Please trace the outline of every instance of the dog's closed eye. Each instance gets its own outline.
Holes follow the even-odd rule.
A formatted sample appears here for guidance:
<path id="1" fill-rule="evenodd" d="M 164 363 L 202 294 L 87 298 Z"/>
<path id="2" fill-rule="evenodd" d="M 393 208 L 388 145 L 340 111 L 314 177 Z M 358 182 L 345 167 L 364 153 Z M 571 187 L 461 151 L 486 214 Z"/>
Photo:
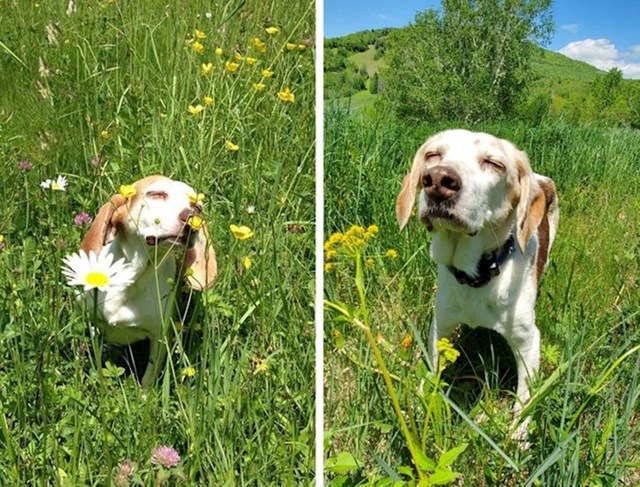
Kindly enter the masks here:
<path id="1" fill-rule="evenodd" d="M 146 197 L 153 199 L 160 200 L 167 200 L 168 198 L 168 193 L 164 191 L 151 191 L 146 193 Z"/>

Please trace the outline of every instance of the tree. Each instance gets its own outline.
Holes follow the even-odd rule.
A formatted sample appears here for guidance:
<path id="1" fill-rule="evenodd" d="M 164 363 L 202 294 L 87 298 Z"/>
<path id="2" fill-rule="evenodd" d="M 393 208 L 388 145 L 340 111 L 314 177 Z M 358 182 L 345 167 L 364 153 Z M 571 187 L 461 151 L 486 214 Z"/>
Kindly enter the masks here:
<path id="1" fill-rule="evenodd" d="M 386 82 L 385 98 L 400 117 L 424 119 L 452 119 L 474 121 L 510 115 L 524 95 L 531 75 L 530 59 L 538 48 L 536 42 L 543 44 L 548 41 L 553 30 L 551 7 L 552 0 L 443 0 L 441 11 L 430 10 L 417 14 L 415 22 L 408 27 L 391 32 L 387 40 L 387 68 L 382 75 Z"/>

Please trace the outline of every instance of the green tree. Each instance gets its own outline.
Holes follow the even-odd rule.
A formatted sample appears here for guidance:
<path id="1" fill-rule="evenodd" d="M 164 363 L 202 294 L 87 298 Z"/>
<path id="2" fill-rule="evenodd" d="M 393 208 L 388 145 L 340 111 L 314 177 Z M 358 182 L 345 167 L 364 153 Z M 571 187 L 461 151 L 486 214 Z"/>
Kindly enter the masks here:
<path id="1" fill-rule="evenodd" d="M 596 108 L 601 111 L 610 107 L 614 102 L 618 94 L 622 80 L 622 71 L 617 68 L 611 68 L 606 74 L 595 79 L 592 85 L 592 94 L 596 104 Z"/>
<path id="2" fill-rule="evenodd" d="M 395 112 L 403 118 L 434 119 L 453 119 L 474 121 L 510 115 L 526 93 L 527 83 L 531 76 L 530 59 L 538 48 L 536 43 L 545 44 L 553 31 L 551 8 L 552 0 L 443 0 L 441 11 L 430 10 L 417 14 L 415 22 L 408 27 L 390 32 L 387 41 L 387 68 L 382 74 L 386 84 L 385 97 Z"/>

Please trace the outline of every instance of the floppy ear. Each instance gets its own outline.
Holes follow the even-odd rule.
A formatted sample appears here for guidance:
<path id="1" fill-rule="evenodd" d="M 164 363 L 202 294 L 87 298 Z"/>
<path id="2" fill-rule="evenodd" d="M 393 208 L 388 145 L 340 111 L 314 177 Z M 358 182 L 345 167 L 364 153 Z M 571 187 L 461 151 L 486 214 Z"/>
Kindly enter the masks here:
<path id="1" fill-rule="evenodd" d="M 518 167 L 520 190 L 520 195 L 516 210 L 516 239 L 521 252 L 524 253 L 531 237 L 538 227 L 543 219 L 546 208 L 546 199 L 544 193 L 537 182 L 529 164 L 528 159 L 525 153 L 519 151 L 516 162 Z"/>
<path id="2" fill-rule="evenodd" d="M 195 244 L 186 252 L 184 265 L 185 269 L 191 269 L 192 272 L 187 276 L 187 282 L 191 288 L 198 291 L 202 291 L 210 288 L 214 283 L 217 272 L 217 268 L 216 255 L 210 240 L 209 234 L 205 225 L 196 233 L 195 240 Z"/>
<path id="3" fill-rule="evenodd" d="M 88 253 L 92 251 L 98 255 L 104 245 L 113 239 L 113 235 L 115 232 L 116 211 L 126 203 L 126 198 L 118 194 L 112 197 L 109 201 L 101 207 L 88 232 L 81 243 L 81 249 Z"/>
<path id="4" fill-rule="evenodd" d="M 420 148 L 414 158 L 411 170 L 403 179 L 401 189 L 398 195 L 396 203 L 396 214 L 399 226 L 401 231 L 405 227 L 408 221 L 415 203 L 416 189 L 420 182 L 420 178 L 424 161 L 422 148 Z"/>

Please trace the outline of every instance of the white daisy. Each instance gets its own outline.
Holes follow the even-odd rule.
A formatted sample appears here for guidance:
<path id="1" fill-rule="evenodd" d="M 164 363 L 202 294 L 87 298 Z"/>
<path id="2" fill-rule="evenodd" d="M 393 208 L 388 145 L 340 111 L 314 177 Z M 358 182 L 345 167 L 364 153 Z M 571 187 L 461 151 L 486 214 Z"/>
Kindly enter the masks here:
<path id="1" fill-rule="evenodd" d="M 41 182 L 40 186 L 44 189 L 50 189 L 56 191 L 66 191 L 67 181 L 65 177 L 61 175 L 59 175 L 56 180 L 48 179 L 42 182 Z"/>
<path id="2" fill-rule="evenodd" d="M 116 287 L 125 286 L 133 282 L 134 272 L 129 265 L 125 263 L 125 259 L 123 258 L 113 263 L 114 256 L 105 249 L 104 249 L 97 255 L 92 251 L 88 254 L 83 250 L 68 256 L 63 259 L 65 266 L 62 271 L 70 285 L 84 286 L 84 290 L 88 291 L 96 288 L 101 291 L 105 291 L 112 287 Z"/>

